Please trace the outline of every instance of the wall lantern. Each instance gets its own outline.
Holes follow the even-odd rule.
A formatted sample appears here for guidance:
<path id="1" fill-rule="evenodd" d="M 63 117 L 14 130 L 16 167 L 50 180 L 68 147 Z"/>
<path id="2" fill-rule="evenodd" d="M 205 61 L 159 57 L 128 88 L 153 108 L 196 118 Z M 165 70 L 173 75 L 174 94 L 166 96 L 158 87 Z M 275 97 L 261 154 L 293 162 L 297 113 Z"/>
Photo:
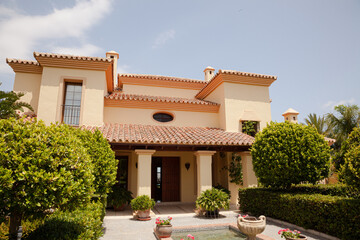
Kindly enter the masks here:
<path id="1" fill-rule="evenodd" d="M 189 170 L 190 166 L 190 163 L 188 162 L 184 164 L 186 165 L 185 166 L 186 170 Z"/>

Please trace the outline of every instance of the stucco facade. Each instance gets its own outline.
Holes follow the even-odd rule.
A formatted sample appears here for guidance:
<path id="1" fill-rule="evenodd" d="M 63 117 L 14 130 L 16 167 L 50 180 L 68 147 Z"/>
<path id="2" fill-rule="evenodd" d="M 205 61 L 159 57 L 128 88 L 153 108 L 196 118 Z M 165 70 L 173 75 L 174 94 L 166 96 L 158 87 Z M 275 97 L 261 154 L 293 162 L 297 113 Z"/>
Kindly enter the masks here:
<path id="1" fill-rule="evenodd" d="M 116 68 L 119 55 L 113 51 L 109 51 L 105 58 L 76 56 L 44 53 L 34 53 L 35 61 L 7 59 L 8 64 L 12 67 L 15 73 L 14 91 L 26 93 L 21 100 L 32 105 L 38 118 L 48 124 L 59 122 L 68 123 L 64 120 L 68 118 L 77 119 L 71 124 L 91 129 L 100 128 L 123 165 L 119 171 L 126 188 L 133 192 L 134 196 L 145 194 L 150 195 L 160 201 L 193 202 L 202 191 L 218 185 L 228 188 L 232 193 L 231 202 L 236 204 L 238 185 L 232 183 L 226 169 L 230 164 L 234 152 L 241 156 L 244 187 L 255 186 L 257 182 L 252 166 L 252 160 L 249 151 L 253 138 L 242 132 L 242 124 L 246 121 L 255 121 L 260 131 L 271 119 L 269 87 L 277 78 L 273 76 L 235 71 L 219 70 L 216 74 L 215 69 L 208 67 L 204 70 L 205 80 L 198 80 L 154 75 L 126 74 L 116 74 Z M 71 111 L 66 110 L 71 99 L 72 105 Z"/>

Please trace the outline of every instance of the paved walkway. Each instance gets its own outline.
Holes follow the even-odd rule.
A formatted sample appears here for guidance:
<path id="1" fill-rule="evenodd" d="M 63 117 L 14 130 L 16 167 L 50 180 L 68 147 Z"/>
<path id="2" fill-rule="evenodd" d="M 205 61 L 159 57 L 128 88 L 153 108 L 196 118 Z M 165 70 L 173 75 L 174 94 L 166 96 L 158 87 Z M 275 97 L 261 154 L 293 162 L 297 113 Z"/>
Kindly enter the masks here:
<path id="1" fill-rule="evenodd" d="M 107 211 L 104 221 L 104 229 L 105 233 L 101 240 L 116 240 L 120 239 L 133 240 L 154 240 L 156 239 L 153 233 L 153 229 L 155 226 L 155 218 L 159 216 L 164 217 L 169 215 L 173 217 L 172 224 L 175 227 L 213 225 L 236 224 L 237 217 L 239 212 L 234 205 L 229 210 L 219 212 L 223 217 L 216 219 L 210 219 L 197 217 L 194 213 L 195 204 L 178 204 L 176 205 L 172 204 L 158 205 L 153 210 L 154 213 L 151 221 L 139 221 L 133 219 L 131 209 L 127 209 L 124 211 Z M 268 219 L 266 228 L 260 237 L 261 239 L 272 240 L 272 239 L 279 240 L 281 239 L 277 232 L 283 228 L 289 228 L 293 229 L 293 227 L 277 221 L 272 221 Z M 303 232 L 308 238 L 308 240 L 327 240 L 328 238 L 316 236 L 307 232 Z"/>

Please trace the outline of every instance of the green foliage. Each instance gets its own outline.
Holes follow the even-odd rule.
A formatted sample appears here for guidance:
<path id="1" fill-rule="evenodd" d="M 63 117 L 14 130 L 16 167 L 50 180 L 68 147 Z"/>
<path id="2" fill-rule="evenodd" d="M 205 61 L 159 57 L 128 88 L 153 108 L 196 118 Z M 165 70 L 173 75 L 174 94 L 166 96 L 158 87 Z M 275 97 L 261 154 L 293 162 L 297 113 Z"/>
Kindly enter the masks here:
<path id="1" fill-rule="evenodd" d="M 323 116 L 318 116 L 314 113 L 315 114 L 310 113 L 305 120 L 305 123 L 309 126 L 311 126 L 315 128 L 319 134 L 321 134 L 325 136 L 328 136 L 331 131 L 331 125 L 327 119 Z"/>
<path id="2" fill-rule="evenodd" d="M 100 195 L 104 195 L 110 192 L 111 188 L 116 182 L 116 177 L 118 160 L 115 159 L 115 155 L 106 139 L 103 136 L 101 132 L 97 130 L 93 133 L 87 130 L 81 129 L 76 131 L 77 135 L 81 140 L 91 160 L 93 167 L 94 182 L 95 194 Z"/>
<path id="3" fill-rule="evenodd" d="M 283 187 L 289 187 L 293 184 L 298 184 L 302 182 L 308 182 L 314 184 L 318 181 L 328 176 L 330 165 L 330 150 L 323 136 L 317 133 L 315 129 L 312 127 L 287 122 L 281 123 L 276 123 L 272 122 L 261 132 L 256 135 L 254 144 L 252 145 L 251 152 L 253 159 L 254 170 L 258 179 L 264 186 Z"/>
<path id="4" fill-rule="evenodd" d="M 230 182 L 234 183 L 238 185 L 242 185 L 243 183 L 243 178 L 242 169 L 241 158 L 238 154 L 234 153 L 232 153 L 232 159 L 228 168 L 230 180 Z"/>
<path id="5" fill-rule="evenodd" d="M 122 187 L 118 184 L 114 184 L 112 188 L 112 192 L 108 195 L 108 201 L 109 205 L 116 207 L 119 207 L 123 205 L 123 204 L 130 203 L 131 200 L 133 199 L 131 195 L 132 195 L 132 192 L 129 191 Z"/>
<path id="6" fill-rule="evenodd" d="M 258 122 L 252 121 L 243 121 L 242 124 L 242 132 L 246 134 L 251 136 L 255 136 L 255 135 L 257 131 L 256 127 L 257 123 Z"/>
<path id="7" fill-rule="evenodd" d="M 228 194 L 230 200 L 231 196 L 231 191 L 225 187 L 221 186 L 223 185 L 217 184 L 217 185 L 213 187 L 217 189 L 218 189 L 226 193 L 227 194 Z"/>
<path id="8" fill-rule="evenodd" d="M 255 215 L 263 215 L 286 221 L 305 228 L 309 228 L 335 236 L 344 239 L 358 239 L 360 232 L 360 223 L 359 219 L 360 205 L 360 200 L 346 197 L 315 194 L 299 194 L 279 192 L 272 192 L 271 189 L 253 188 L 239 189 L 239 198 L 240 210 L 243 212 L 250 212 Z"/>
<path id="9" fill-rule="evenodd" d="M 153 198 L 152 200 L 148 195 L 141 195 L 131 200 L 131 207 L 134 211 L 141 210 L 139 211 L 144 211 L 152 208 L 155 206 L 155 202 Z"/>
<path id="10" fill-rule="evenodd" d="M 25 107 L 32 111 L 34 111 L 31 105 L 25 102 L 18 101 L 23 95 L 24 97 L 24 93 L 16 93 L 12 91 L 10 92 L 5 92 L 0 90 L 0 119 L 6 119 L 12 117 L 18 117 L 16 110 L 24 112 L 23 107 Z"/>
<path id="11" fill-rule="evenodd" d="M 342 166 L 340 174 L 341 179 L 359 193 L 360 193 L 360 128 L 354 128 L 353 132 L 349 136 L 345 143 L 344 143 L 341 150 L 345 153 L 344 156 L 345 162 Z"/>
<path id="12" fill-rule="evenodd" d="M 214 188 L 213 188 L 202 192 L 196 201 L 196 207 L 200 209 L 203 209 L 207 211 L 213 211 L 218 210 L 223 208 L 228 210 L 229 206 L 229 195 L 221 190 Z"/>
<path id="13" fill-rule="evenodd" d="M 27 240 L 43 239 L 52 240 L 92 240 L 97 239 L 102 236 L 102 219 L 101 221 L 102 210 L 101 210 L 103 206 L 101 202 L 94 202 L 85 206 L 87 207 L 77 209 L 73 211 L 58 211 L 46 218 L 42 224 L 37 228 L 33 231 L 29 232 L 28 231 L 22 239 Z"/>

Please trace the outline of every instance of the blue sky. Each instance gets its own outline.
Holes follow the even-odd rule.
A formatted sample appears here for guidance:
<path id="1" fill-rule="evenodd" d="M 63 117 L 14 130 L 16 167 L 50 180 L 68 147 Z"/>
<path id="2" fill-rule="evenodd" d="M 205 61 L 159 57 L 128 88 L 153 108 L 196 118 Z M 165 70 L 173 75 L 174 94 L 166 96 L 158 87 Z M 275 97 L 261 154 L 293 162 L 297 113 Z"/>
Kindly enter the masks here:
<path id="1" fill-rule="evenodd" d="M 204 79 L 203 70 L 209 65 L 217 69 L 234 70 L 264 74 L 276 75 L 279 79 L 269 88 L 272 101 L 272 120 L 282 121 L 282 113 L 290 107 L 300 112 L 299 118 L 301 122 L 310 113 L 324 114 L 331 111 L 336 104 L 360 104 L 360 0 L 338 0 L 261 0 L 234 1 L 192 0 L 173 1 L 169 0 L 135 0 L 129 1 L 93 0 L 83 1 L 64 0 L 60 1 L 40 0 L 1 0 L 0 5 L 0 79 L 2 90 L 12 90 L 14 74 L 9 66 L 4 62 L 6 57 L 12 58 L 33 59 L 32 51 L 65 53 L 69 54 L 104 57 L 107 50 L 116 50 L 120 55 L 118 72 L 122 72 L 160 75 Z"/>

